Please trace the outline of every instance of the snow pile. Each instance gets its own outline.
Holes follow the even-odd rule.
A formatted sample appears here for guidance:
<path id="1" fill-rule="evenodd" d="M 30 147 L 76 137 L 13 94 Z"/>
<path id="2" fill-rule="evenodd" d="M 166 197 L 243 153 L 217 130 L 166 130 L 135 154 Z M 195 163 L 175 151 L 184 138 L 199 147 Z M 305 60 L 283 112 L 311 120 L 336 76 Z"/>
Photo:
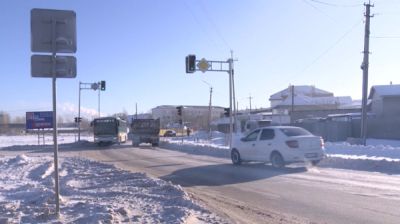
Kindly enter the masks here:
<path id="1" fill-rule="evenodd" d="M 15 146 L 30 145 L 38 145 L 38 136 L 36 135 L 19 135 L 17 136 L 0 136 L 0 148 L 5 147 Z M 78 136 L 72 135 L 64 135 L 64 134 L 58 136 L 58 143 L 61 144 L 72 143 L 78 140 Z M 53 138 L 52 134 L 47 133 L 45 136 L 45 145 L 53 145 Z M 81 135 L 81 140 L 92 141 L 93 141 L 93 136 L 87 135 Z M 40 141 L 40 145 L 43 145 L 43 140 L 41 137 Z"/>
<path id="2" fill-rule="evenodd" d="M 400 172 L 400 147 L 392 147 L 388 145 L 386 146 L 379 144 L 379 140 L 373 140 L 376 146 L 368 145 L 370 146 L 351 145 L 346 142 L 340 143 L 334 143 L 326 142 L 325 145 L 326 158 L 318 164 L 318 166 L 338 168 L 349 169 L 356 169 L 376 171 L 381 171 Z M 185 141 L 183 142 L 172 139 L 166 139 L 162 147 L 171 150 L 175 150 L 198 155 L 206 155 L 223 158 L 230 158 L 230 154 L 229 147 L 224 144 L 214 143 L 214 138 L 211 143 L 204 141 L 195 142 L 193 141 Z M 233 136 L 236 141 L 244 136 L 238 135 Z M 216 139 L 221 138 L 221 133 L 219 135 Z"/>
<path id="3" fill-rule="evenodd" d="M 365 146 L 361 145 L 351 145 L 347 142 L 335 143 L 326 142 L 325 147 L 326 153 L 332 155 L 345 155 L 364 156 L 373 158 L 376 157 L 382 157 L 392 159 L 400 159 L 400 147 L 394 147 L 387 145 L 385 146 L 381 144 L 377 144 L 376 146 L 370 145 Z"/>
<path id="4" fill-rule="evenodd" d="M 54 166 L 52 157 L 29 157 L 23 155 L 12 158 L 8 157 L 0 159 L 0 180 L 0 223 L 117 223 L 121 222 L 150 223 L 179 223 L 186 222 L 188 218 L 196 217 L 199 222 L 217 222 L 215 216 L 191 201 L 187 194 L 180 187 L 164 181 L 147 177 L 145 173 L 134 173 L 115 168 L 114 166 L 86 159 L 69 157 L 60 157 L 60 217 L 55 216 Z"/>

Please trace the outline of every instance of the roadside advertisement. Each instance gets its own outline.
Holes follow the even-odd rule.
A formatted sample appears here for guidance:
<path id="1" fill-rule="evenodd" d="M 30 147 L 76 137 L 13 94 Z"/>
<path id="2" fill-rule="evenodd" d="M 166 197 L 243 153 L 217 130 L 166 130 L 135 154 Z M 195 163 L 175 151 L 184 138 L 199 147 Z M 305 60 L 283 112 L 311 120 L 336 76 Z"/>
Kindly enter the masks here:
<path id="1" fill-rule="evenodd" d="M 26 112 L 26 129 L 36 129 L 53 128 L 53 112 L 51 111 L 42 111 L 40 112 Z"/>

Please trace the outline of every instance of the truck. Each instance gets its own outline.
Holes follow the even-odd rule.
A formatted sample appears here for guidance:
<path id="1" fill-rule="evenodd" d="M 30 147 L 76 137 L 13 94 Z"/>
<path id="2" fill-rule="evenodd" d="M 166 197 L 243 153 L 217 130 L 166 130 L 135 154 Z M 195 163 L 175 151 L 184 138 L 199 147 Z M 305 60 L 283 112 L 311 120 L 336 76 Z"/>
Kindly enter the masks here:
<path id="1" fill-rule="evenodd" d="M 160 123 L 160 119 L 132 119 L 131 127 L 132 139 L 132 146 L 139 146 L 140 143 L 151 143 L 153 147 L 158 146 L 159 142 Z"/>
<path id="2" fill-rule="evenodd" d="M 270 120 L 247 120 L 245 123 L 244 130 L 245 128 L 245 134 L 249 134 L 252 131 L 258 128 L 266 127 L 268 126 L 277 125 L 277 123 Z"/>

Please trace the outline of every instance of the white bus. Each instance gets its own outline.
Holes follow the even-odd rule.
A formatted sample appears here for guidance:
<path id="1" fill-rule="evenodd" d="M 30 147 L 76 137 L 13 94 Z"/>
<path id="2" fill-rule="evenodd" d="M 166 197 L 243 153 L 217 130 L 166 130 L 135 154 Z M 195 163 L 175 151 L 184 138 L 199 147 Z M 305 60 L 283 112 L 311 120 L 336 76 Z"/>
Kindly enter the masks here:
<path id="1" fill-rule="evenodd" d="M 94 134 L 94 143 L 98 143 L 96 144 L 100 145 L 103 143 L 118 143 L 118 145 L 122 142 L 126 142 L 127 138 L 127 125 L 126 121 L 117 117 L 118 118 L 112 117 L 104 117 L 100 118 L 96 118 L 92 123 Z"/>

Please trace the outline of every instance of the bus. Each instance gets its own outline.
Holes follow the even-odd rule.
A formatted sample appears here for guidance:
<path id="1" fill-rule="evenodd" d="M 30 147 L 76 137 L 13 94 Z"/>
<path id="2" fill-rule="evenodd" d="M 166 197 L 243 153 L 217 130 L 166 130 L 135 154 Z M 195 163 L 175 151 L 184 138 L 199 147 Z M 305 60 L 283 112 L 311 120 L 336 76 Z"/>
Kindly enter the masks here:
<path id="1" fill-rule="evenodd" d="M 96 144 L 100 145 L 103 143 L 117 143 L 119 146 L 121 142 L 126 142 L 127 138 L 127 125 L 126 121 L 120 118 L 110 117 L 100 117 L 102 118 L 97 118 L 91 123 L 93 127 L 94 135 L 94 143 L 98 143 Z"/>

